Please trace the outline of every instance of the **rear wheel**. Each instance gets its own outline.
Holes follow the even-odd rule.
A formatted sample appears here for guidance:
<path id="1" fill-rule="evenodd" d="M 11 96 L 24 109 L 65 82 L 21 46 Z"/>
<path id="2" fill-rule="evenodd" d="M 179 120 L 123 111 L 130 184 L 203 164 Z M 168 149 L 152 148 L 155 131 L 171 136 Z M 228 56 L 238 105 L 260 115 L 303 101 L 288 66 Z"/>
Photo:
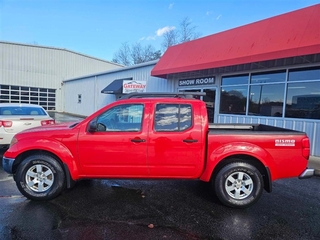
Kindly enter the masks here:
<path id="1" fill-rule="evenodd" d="M 48 155 L 42 155 L 32 155 L 23 160 L 19 166 L 17 170 L 15 178 L 17 186 L 20 192 L 26 197 L 33 200 L 49 200 L 54 198 L 58 196 L 62 191 L 65 187 L 65 175 L 63 170 L 61 166 L 57 160 L 52 157 Z"/>
<path id="2" fill-rule="evenodd" d="M 234 162 L 225 166 L 219 171 L 214 179 L 212 179 L 212 185 L 214 189 L 217 196 L 222 203 L 230 207 L 239 208 L 245 208 L 250 206 L 256 202 L 261 197 L 263 189 L 263 180 L 261 174 L 256 167 L 248 163 L 242 162 Z"/>

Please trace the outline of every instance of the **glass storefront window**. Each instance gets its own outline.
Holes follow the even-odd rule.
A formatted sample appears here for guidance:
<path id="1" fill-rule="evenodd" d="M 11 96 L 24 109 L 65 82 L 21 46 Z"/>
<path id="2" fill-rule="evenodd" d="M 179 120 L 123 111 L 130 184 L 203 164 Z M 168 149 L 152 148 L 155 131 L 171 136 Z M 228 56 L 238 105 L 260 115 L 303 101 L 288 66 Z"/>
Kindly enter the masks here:
<path id="1" fill-rule="evenodd" d="M 285 84 L 269 84 L 267 85 L 253 85 L 250 87 L 249 110 L 248 115 L 270 116 L 275 117 L 282 117 L 283 107 L 283 103 Z"/>
<path id="2" fill-rule="evenodd" d="M 286 78 L 286 72 L 284 71 L 280 71 L 282 72 L 278 72 L 260 73 L 256 73 L 251 75 L 251 84 L 260 84 L 267 83 L 280 82 L 284 82 Z"/>
<path id="3" fill-rule="evenodd" d="M 285 117 L 297 118 L 320 119 L 320 82 L 302 82 L 300 83 L 289 83 L 288 86 L 287 93 L 286 106 Z"/>
<path id="4" fill-rule="evenodd" d="M 228 85 L 235 85 L 244 84 L 248 84 L 249 76 L 248 74 L 244 75 L 232 76 L 227 76 L 222 78 L 222 84 L 223 86 Z"/>
<path id="5" fill-rule="evenodd" d="M 320 82 L 320 68 L 310 68 L 306 69 L 298 69 L 290 70 L 289 73 L 289 80 L 290 82 L 295 81 L 302 81 L 315 80 L 319 80 Z"/>
<path id="6" fill-rule="evenodd" d="M 223 87 L 221 88 L 220 109 L 220 113 L 223 114 L 239 114 L 244 115 L 246 112 L 247 91 L 247 86 L 236 86 L 234 87 Z"/>
<path id="7" fill-rule="evenodd" d="M 249 75 L 228 76 L 222 77 L 222 82 L 220 102 L 220 114 L 246 114 L 246 101 L 248 101 L 248 109 L 247 114 L 251 115 L 277 117 L 282 117 L 284 111 L 284 117 L 312 119 L 320 119 L 320 66 L 288 70 L 288 77 L 286 80 L 287 70 L 274 71 L 259 73 L 251 73 L 250 83 L 246 83 Z M 247 87 L 251 88 L 247 96 Z"/>

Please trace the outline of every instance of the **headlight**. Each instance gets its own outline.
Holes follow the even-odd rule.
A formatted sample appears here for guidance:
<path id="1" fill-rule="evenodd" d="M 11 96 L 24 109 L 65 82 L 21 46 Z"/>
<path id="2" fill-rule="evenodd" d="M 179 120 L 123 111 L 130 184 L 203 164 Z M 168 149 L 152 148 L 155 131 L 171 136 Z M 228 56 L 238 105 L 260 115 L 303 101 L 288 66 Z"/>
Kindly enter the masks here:
<path id="1" fill-rule="evenodd" d="M 18 142 L 18 140 L 14 137 L 13 137 L 10 143 L 10 144 L 9 148 Z"/>

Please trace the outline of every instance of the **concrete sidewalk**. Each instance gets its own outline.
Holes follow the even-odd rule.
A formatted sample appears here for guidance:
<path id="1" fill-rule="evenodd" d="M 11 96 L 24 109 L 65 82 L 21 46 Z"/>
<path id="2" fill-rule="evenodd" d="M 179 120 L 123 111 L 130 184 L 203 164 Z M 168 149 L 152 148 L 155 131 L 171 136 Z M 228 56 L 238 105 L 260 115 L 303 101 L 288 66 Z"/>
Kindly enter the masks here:
<path id="1" fill-rule="evenodd" d="M 310 156 L 309 160 L 308 167 L 311 168 L 315 169 L 316 174 L 320 174 L 320 157 L 312 156 Z"/>
<path id="2" fill-rule="evenodd" d="M 84 116 L 76 115 L 72 114 L 57 112 L 48 112 L 51 117 L 55 119 L 56 123 L 68 122 L 79 121 L 83 120 L 86 117 Z"/>

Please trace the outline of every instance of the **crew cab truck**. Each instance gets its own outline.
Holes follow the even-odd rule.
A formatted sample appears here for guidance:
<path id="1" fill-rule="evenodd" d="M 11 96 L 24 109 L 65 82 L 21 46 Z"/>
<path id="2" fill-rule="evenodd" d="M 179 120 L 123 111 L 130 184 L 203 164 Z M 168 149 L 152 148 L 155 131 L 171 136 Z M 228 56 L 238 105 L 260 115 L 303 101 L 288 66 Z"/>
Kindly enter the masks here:
<path id="1" fill-rule="evenodd" d="M 264 189 L 270 193 L 272 189 L 272 182 L 277 179 L 297 177 L 304 178 L 311 177 L 315 170 L 307 168 L 309 153 L 309 140 L 305 133 L 291 130 L 258 124 L 208 124 L 206 104 L 202 101 L 191 97 L 202 93 L 180 93 L 139 93 L 131 94 L 104 107 L 82 121 L 77 123 L 66 123 L 34 128 L 17 134 L 13 139 L 9 148 L 5 153 L 2 161 L 4 170 L 12 174 L 19 190 L 26 197 L 33 200 L 49 200 L 55 198 L 66 188 L 71 188 L 76 180 L 87 179 L 198 179 L 210 183 L 218 198 L 225 205 L 237 208 L 245 208 L 255 203 L 260 197 Z"/>

